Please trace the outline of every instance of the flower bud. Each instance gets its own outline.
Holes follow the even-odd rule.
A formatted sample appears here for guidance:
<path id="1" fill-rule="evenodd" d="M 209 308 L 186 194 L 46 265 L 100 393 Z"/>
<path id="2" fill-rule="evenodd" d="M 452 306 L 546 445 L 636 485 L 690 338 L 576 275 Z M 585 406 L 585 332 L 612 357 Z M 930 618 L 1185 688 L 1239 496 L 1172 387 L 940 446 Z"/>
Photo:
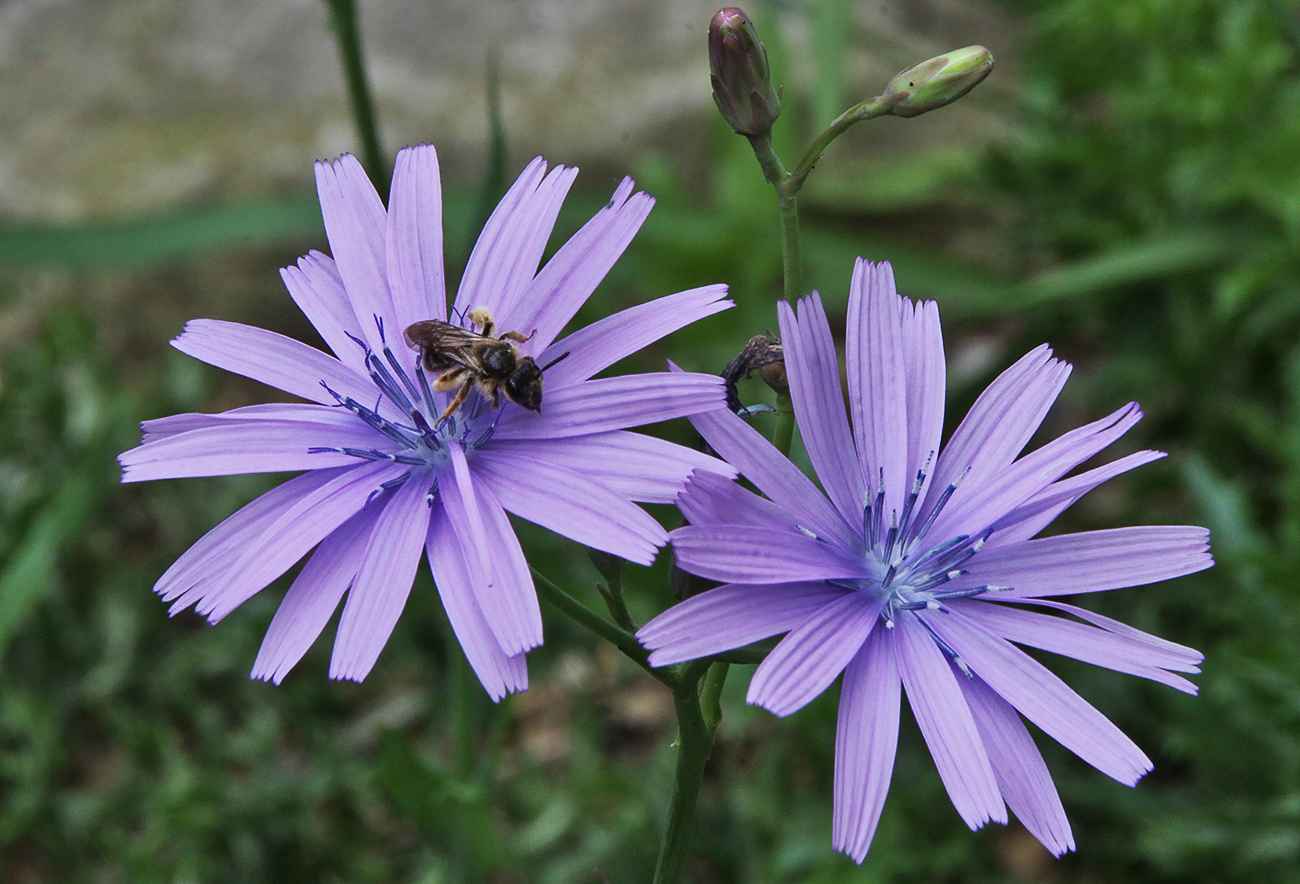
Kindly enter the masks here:
<path id="1" fill-rule="evenodd" d="M 714 100 L 723 118 L 740 135 L 767 136 L 780 112 L 779 90 L 772 88 L 767 56 L 754 25 L 742 10 L 732 7 L 720 10 L 711 20 L 708 39 L 711 79 Z"/>
<path id="2" fill-rule="evenodd" d="M 992 54 L 983 46 L 968 46 L 931 59 L 902 71 L 891 80 L 884 94 L 885 98 L 894 102 L 890 112 L 900 117 L 912 117 L 947 105 L 962 97 L 989 75 L 993 65 Z"/>

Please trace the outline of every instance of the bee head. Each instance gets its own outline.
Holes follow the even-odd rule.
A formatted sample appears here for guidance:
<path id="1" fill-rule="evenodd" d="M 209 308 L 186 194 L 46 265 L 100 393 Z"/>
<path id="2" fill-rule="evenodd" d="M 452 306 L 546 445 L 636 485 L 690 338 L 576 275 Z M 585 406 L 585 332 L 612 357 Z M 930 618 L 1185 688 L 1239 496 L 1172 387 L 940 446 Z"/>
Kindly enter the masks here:
<path id="1" fill-rule="evenodd" d="M 542 371 L 532 357 L 525 356 L 520 359 L 517 366 L 504 383 L 504 390 L 509 399 L 524 408 L 539 412 L 542 396 Z"/>

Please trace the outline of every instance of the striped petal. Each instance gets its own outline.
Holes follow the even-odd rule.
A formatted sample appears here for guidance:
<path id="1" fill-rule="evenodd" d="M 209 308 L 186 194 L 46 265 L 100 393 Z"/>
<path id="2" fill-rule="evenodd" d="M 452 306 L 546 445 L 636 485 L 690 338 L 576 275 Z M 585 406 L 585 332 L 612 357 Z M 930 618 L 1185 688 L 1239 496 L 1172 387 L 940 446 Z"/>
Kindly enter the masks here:
<path id="1" fill-rule="evenodd" d="M 526 690 L 529 684 L 524 653 L 508 654 L 503 651 L 481 606 L 477 591 L 481 583 L 481 574 L 472 567 L 446 513 L 439 509 L 434 512 L 430 525 L 426 550 L 435 582 L 454 633 L 472 668 L 493 700 L 498 701 L 510 692 Z"/>
<path id="2" fill-rule="evenodd" d="M 578 472 L 628 500 L 657 503 L 673 503 L 694 471 L 734 478 L 735 470 L 725 462 L 677 444 L 642 434 L 619 430 L 591 435 L 549 439 L 509 440 L 494 438 L 491 450 L 494 457 L 499 455 L 513 458 L 527 469 L 534 463 L 543 463 Z"/>
<path id="3" fill-rule="evenodd" d="M 442 203 L 439 167 L 435 147 L 427 144 L 404 149 L 398 153 L 394 168 L 386 231 L 386 263 L 393 307 L 394 335 L 398 336 L 412 323 L 430 319 L 447 320 L 443 256 Z"/>
<path id="4" fill-rule="evenodd" d="M 377 508 L 359 513 L 324 539 L 293 582 L 273 617 L 253 666 L 251 677 L 279 684 L 307 651 L 324 629 L 356 575 L 379 513 Z"/>
<path id="5" fill-rule="evenodd" d="M 841 389 L 838 362 L 828 321 L 819 297 L 815 294 L 799 301 L 797 315 L 785 301 L 778 304 L 782 346 L 795 414 L 801 437 L 822 486 L 846 522 L 853 524 L 861 520 L 866 492 Z"/>
<path id="6" fill-rule="evenodd" d="M 321 210 L 332 255 L 348 297 L 366 340 L 375 352 L 382 351 L 384 342 L 379 330 L 379 321 L 394 317 L 393 302 L 388 288 L 385 235 L 387 220 L 384 205 L 359 162 L 349 153 L 331 162 L 317 162 L 315 168 Z"/>
<path id="7" fill-rule="evenodd" d="M 379 396 L 377 388 L 368 376 L 356 372 L 322 351 L 285 336 L 256 327 L 221 320 L 197 319 L 188 322 L 182 335 L 171 343 L 176 349 L 206 363 L 269 385 L 309 401 L 334 406 L 338 401 L 331 392 L 372 407 Z M 379 410 L 386 418 L 400 420 L 406 418 L 386 399 L 379 399 Z"/>
<path id="8" fill-rule="evenodd" d="M 521 554 L 517 555 L 518 541 L 505 513 L 488 488 L 478 486 L 458 445 L 450 445 L 452 469 L 441 474 L 438 493 L 474 580 L 473 589 L 493 633 L 507 656 L 515 656 L 542 644 L 542 620 L 534 586 Z"/>
<path id="9" fill-rule="evenodd" d="M 222 415 L 211 415 L 207 426 L 150 440 L 118 457 L 123 469 L 123 483 L 167 478 L 306 470 L 358 464 L 357 458 L 338 449 L 371 450 L 394 448 L 393 442 L 367 426 L 346 411 L 308 405 L 292 419 L 242 416 L 221 421 Z"/>
<path id="10" fill-rule="evenodd" d="M 292 298 L 340 361 L 358 373 L 366 373 L 364 352 L 357 342 L 364 334 L 333 259 L 313 249 L 295 265 L 281 269 L 281 276 Z"/>
<path id="11" fill-rule="evenodd" d="M 883 487 L 885 512 L 901 510 L 912 479 L 908 467 L 908 423 L 907 419 L 908 381 L 904 371 L 904 347 L 902 336 L 901 303 L 896 291 L 892 269 L 888 263 L 872 264 L 858 258 L 851 281 L 847 325 L 846 368 L 857 451 L 868 492 L 872 496 Z"/>
<path id="12" fill-rule="evenodd" d="M 999 375 L 981 394 L 953 434 L 938 459 L 924 509 L 930 509 L 946 487 L 964 475 L 963 483 L 978 484 L 1011 464 L 1037 429 L 1068 378 L 1071 370 L 1070 364 L 1051 358 L 1051 348 L 1041 344 Z"/>
<path id="13" fill-rule="evenodd" d="M 950 583 L 952 589 L 989 584 L 1010 587 L 996 596 L 1001 600 L 1102 591 L 1141 585 L 1193 573 L 1212 566 L 1207 529 L 1190 526 L 1131 526 L 1035 539 L 1003 548 L 982 551 L 965 565 L 966 573 Z"/>
<path id="14" fill-rule="evenodd" d="M 953 613 L 930 616 L 926 611 L 917 615 L 993 690 L 1051 737 L 1094 767 L 1123 784 L 1132 785 L 1152 768 L 1151 762 L 1139 748 L 1112 723 L 1045 667 L 1009 643 L 984 629 L 974 620 Z"/>
<path id="15" fill-rule="evenodd" d="M 388 640 L 409 595 L 426 539 L 430 513 L 427 497 L 428 489 L 423 472 L 415 474 L 403 485 L 395 490 L 383 505 L 360 561 L 342 613 L 330 666 L 330 678 L 362 681 L 370 671 Z"/>
<path id="16" fill-rule="evenodd" d="M 455 310 L 462 315 L 478 306 L 486 306 L 505 328 L 524 329 L 515 308 L 516 302 L 535 276 L 560 208 L 577 173 L 575 168 L 557 166 L 546 175 L 546 162 L 539 157 L 530 163 L 502 199 L 483 228 L 467 263 L 455 301 Z"/>
<path id="17" fill-rule="evenodd" d="M 636 633 L 644 646 L 654 651 L 649 658 L 652 666 L 665 666 L 726 651 L 791 630 L 847 592 L 820 582 L 771 584 L 728 584 L 687 599 L 651 620 Z"/>
<path id="18" fill-rule="evenodd" d="M 546 393 L 541 414 L 517 408 L 510 408 L 497 426 L 494 436 L 504 439 L 541 439 L 583 436 L 658 422 L 720 408 L 725 402 L 723 379 L 714 375 L 691 373 L 655 373 L 596 379 Z"/>
<path id="19" fill-rule="evenodd" d="M 689 525 L 672 531 L 670 535 L 678 561 L 686 570 L 703 577 L 728 582 L 769 584 L 810 580 L 856 579 L 865 576 L 863 561 L 830 545 L 795 531 L 749 526 L 739 532 L 729 525 Z"/>
<path id="20" fill-rule="evenodd" d="M 713 449 L 726 461 L 736 468 L 774 503 L 790 512 L 794 519 L 818 536 L 833 539 L 844 549 L 859 549 L 862 544 L 861 537 L 843 518 L 822 492 L 763 436 L 737 416 L 723 409 L 692 415 L 691 422 Z"/>
<path id="21" fill-rule="evenodd" d="M 693 322 L 734 306 L 733 302 L 726 299 L 727 286 L 713 285 L 682 292 L 629 308 L 585 326 L 551 344 L 537 359 L 543 366 L 555 359 L 564 358 L 544 373 L 549 384 L 566 385 L 587 379 L 613 364 Z"/>
<path id="22" fill-rule="evenodd" d="M 534 345 L 543 349 L 553 341 L 591 295 L 630 243 L 653 207 L 654 199 L 643 193 L 633 193 L 634 182 L 628 177 L 620 183 L 610 201 L 552 256 L 528 288 L 526 295 L 513 305 L 510 316 L 516 328 L 535 330 Z"/>
<path id="23" fill-rule="evenodd" d="M 1170 653 L 1146 642 L 1066 619 L 989 602 L 952 600 L 951 605 L 999 636 L 1015 643 L 1041 649 L 1114 670 L 1160 682 L 1193 695 L 1197 693 L 1197 685 L 1167 670 L 1196 673 L 1201 670 L 1181 652 Z"/>
<path id="24" fill-rule="evenodd" d="M 881 629 L 869 634 L 862 648 L 846 668 L 841 689 L 835 744 L 833 846 L 859 864 L 863 861 L 876 831 L 887 793 L 895 760 L 899 730 L 901 683 L 893 648 Z"/>
<path id="25" fill-rule="evenodd" d="M 764 707 L 778 716 L 788 715 L 798 710 L 824 691 L 857 654 L 878 621 L 884 600 L 870 598 L 860 593 L 848 592 L 821 607 L 783 638 L 756 669 L 748 691 L 747 702 Z"/>
<path id="26" fill-rule="evenodd" d="M 476 460 L 473 468 L 474 476 L 490 487 L 507 511 L 592 548 L 603 550 L 643 565 L 650 565 L 661 545 L 667 542 L 667 534 L 659 523 L 637 506 L 580 473 L 535 458 L 515 457 L 496 449 Z"/>
<path id="27" fill-rule="evenodd" d="M 947 658 L 920 620 L 913 616 L 901 616 L 895 622 L 894 637 L 899 669 L 908 700 L 945 787 L 959 814 L 972 830 L 991 822 L 1006 823 L 1006 810 L 988 756 L 969 707 Z"/>
<path id="28" fill-rule="evenodd" d="M 999 789 L 1008 806 L 1029 832 L 1056 857 L 1075 849 L 1071 829 L 1059 796 L 1042 756 L 1015 709 L 979 679 L 958 679 L 991 762 Z"/>

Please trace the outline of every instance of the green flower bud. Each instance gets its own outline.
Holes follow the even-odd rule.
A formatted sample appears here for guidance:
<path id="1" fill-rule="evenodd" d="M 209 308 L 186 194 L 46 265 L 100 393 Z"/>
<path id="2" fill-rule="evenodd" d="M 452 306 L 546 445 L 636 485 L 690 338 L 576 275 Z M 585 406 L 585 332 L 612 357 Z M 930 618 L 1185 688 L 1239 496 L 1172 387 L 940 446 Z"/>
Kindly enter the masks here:
<path id="1" fill-rule="evenodd" d="M 988 76 L 993 66 L 993 59 L 990 51 L 981 46 L 968 46 L 931 59 L 904 70 L 892 79 L 882 97 L 893 102 L 890 112 L 900 117 L 912 117 L 948 105 L 966 94 Z"/>
<path id="2" fill-rule="evenodd" d="M 740 135 L 767 136 L 780 112 L 780 92 L 772 87 L 767 56 L 754 25 L 743 11 L 737 8 L 724 8 L 714 16 L 710 23 L 708 41 L 711 78 L 714 99 L 723 118 Z"/>

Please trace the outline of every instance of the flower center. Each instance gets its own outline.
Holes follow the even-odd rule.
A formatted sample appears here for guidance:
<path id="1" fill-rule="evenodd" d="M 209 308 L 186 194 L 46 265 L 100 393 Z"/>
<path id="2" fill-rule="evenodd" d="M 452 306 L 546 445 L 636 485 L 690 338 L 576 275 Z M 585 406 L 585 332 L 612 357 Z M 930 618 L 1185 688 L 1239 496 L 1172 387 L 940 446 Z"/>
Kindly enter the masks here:
<path id="1" fill-rule="evenodd" d="M 933 506 L 923 513 L 916 512 L 930 460 L 918 471 L 901 513 L 890 509 L 886 528 L 883 478 L 873 500 L 869 499 L 863 510 L 862 531 L 865 548 L 864 557 L 873 576 L 833 583 L 885 598 L 885 605 L 880 615 L 887 628 L 892 628 L 898 612 L 927 609 L 942 610 L 942 600 L 970 597 L 1008 588 L 990 585 L 944 590 L 945 584 L 966 573 L 961 567 L 981 550 L 991 533 L 989 529 L 978 535 L 959 535 L 932 546 L 924 542 L 926 534 L 950 499 L 964 477 L 964 473 L 945 489 Z"/>
<path id="2" fill-rule="evenodd" d="M 363 351 L 367 372 L 379 391 L 379 397 L 373 407 L 337 393 L 322 380 L 322 385 L 341 407 L 351 412 L 363 422 L 393 442 L 395 447 L 360 449 L 348 447 L 317 447 L 309 451 L 342 453 L 368 461 L 385 460 L 418 468 L 435 468 L 448 462 L 447 445 L 454 441 L 468 451 L 481 447 L 493 436 L 503 410 L 489 408 L 486 399 L 474 390 L 457 410 L 443 417 L 449 394 L 434 392 L 422 364 L 417 362 L 413 377 L 385 342 L 381 353 L 375 353 L 365 341 L 349 335 Z M 386 399 L 410 421 L 391 420 L 380 413 L 382 402 Z M 410 471 L 382 486 L 386 489 L 401 485 L 411 475 Z M 436 479 L 429 496 L 436 493 Z M 380 321 L 380 333 L 383 338 L 383 327 Z"/>

